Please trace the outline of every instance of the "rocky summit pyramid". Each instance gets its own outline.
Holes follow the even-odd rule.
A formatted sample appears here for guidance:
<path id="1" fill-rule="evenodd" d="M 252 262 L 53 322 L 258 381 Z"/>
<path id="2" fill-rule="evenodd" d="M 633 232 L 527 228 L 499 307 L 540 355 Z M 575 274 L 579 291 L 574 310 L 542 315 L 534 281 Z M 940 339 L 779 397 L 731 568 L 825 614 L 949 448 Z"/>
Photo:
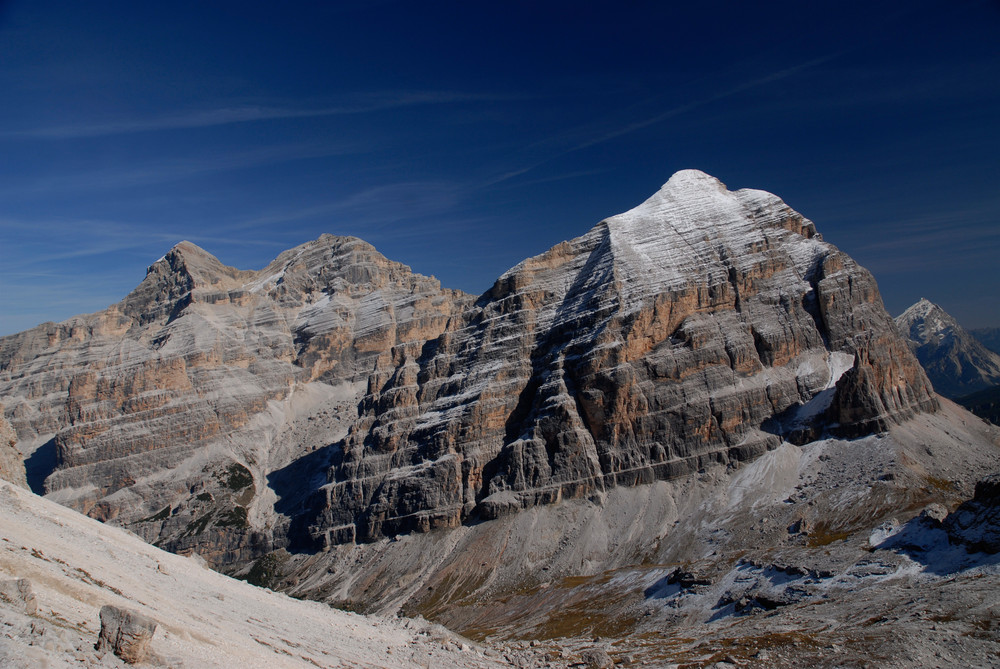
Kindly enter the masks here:
<path id="1" fill-rule="evenodd" d="M 889 574 L 935 590 L 942 626 L 986 658 L 998 648 L 974 635 L 997 580 L 989 559 L 955 559 L 940 523 L 950 509 L 929 508 L 933 542 L 908 520 L 930 503 L 954 507 L 971 497 L 975 481 L 1000 469 L 1000 433 L 938 396 L 882 303 L 872 276 L 818 234 L 813 224 L 774 195 L 758 190 L 731 191 L 704 172 L 679 171 L 645 203 L 510 269 L 481 297 L 449 289 L 386 258 L 360 239 L 326 235 L 283 253 L 259 272 L 233 269 L 185 241 L 152 265 L 140 286 L 107 310 L 0 338 L 0 397 L 34 491 L 176 553 L 197 553 L 216 568 L 303 597 L 361 610 L 423 615 L 477 639 L 578 639 L 582 654 L 596 636 L 620 639 L 613 652 L 656 662 L 712 658 L 711 638 L 746 655 L 796 641 L 778 667 L 817 663 L 810 649 L 845 643 L 864 661 L 891 650 L 909 667 L 940 647 L 931 636 L 900 623 L 872 628 L 873 612 L 911 608 Z M 781 607 L 801 613 L 787 638 L 750 613 Z"/>
<path id="2" fill-rule="evenodd" d="M 326 483 L 310 503 L 309 533 L 322 542 L 369 540 L 387 534 L 449 526 L 602 491 L 691 475 L 709 462 L 748 461 L 780 444 L 783 436 L 815 434 L 827 428 L 846 435 L 864 434 L 937 406 L 922 371 L 894 330 L 871 275 L 817 235 L 814 225 L 769 193 L 750 190 L 730 192 L 717 180 L 698 171 L 682 171 L 641 206 L 602 222 L 589 232 L 509 270 L 441 336 L 425 344 L 397 347 L 392 364 L 373 374 L 359 417 L 335 457 Z"/>
<path id="3" fill-rule="evenodd" d="M 956 398 L 1000 385 L 1000 356 L 987 348 L 967 331 L 951 316 L 939 306 L 925 299 L 921 299 L 896 318 L 896 323 L 907 339 L 937 392 L 949 398 Z"/>

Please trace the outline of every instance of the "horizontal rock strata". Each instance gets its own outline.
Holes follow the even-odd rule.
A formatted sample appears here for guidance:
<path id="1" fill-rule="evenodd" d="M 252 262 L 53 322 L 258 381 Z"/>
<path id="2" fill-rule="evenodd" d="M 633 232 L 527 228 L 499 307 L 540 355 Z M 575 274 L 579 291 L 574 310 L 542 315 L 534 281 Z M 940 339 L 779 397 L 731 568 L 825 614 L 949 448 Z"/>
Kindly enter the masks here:
<path id="1" fill-rule="evenodd" d="M 51 458 L 51 465 L 32 477 L 36 490 L 102 520 L 125 523 L 144 538 L 181 551 L 196 549 L 221 562 L 249 557 L 270 541 L 251 531 L 267 517 L 266 475 L 301 454 L 328 444 L 350 418 L 343 406 L 354 406 L 370 372 L 397 345 L 436 337 L 470 298 L 386 259 L 360 239 L 326 236 L 282 254 L 259 273 L 230 269 L 193 244 L 182 242 L 149 268 L 146 279 L 121 302 L 102 312 L 0 338 L 0 388 L 12 425 L 31 448 L 28 465 Z M 325 415 L 326 432 L 312 430 L 310 443 L 283 436 L 315 417 L 310 412 Z M 233 467 L 247 472 L 238 484 L 232 482 Z M 325 388 L 326 403 L 315 399 L 314 387 Z M 297 410 L 302 394 L 308 406 Z"/>
<path id="2" fill-rule="evenodd" d="M 878 430 L 937 404 L 926 378 L 885 312 L 872 276 L 818 235 L 813 224 L 772 194 L 754 190 L 729 191 L 718 180 L 696 171 L 683 171 L 643 204 L 510 269 L 478 300 L 384 258 L 360 239 L 326 236 L 286 252 L 257 273 L 233 269 L 186 241 L 151 266 L 144 281 L 121 302 L 102 312 L 0 338 L 0 391 L 27 458 L 29 482 L 55 499 L 103 520 L 127 525 L 147 540 L 180 552 L 197 551 L 219 565 L 248 560 L 288 543 L 314 548 L 489 519 L 530 507 L 693 474 L 709 464 L 750 461 L 787 439 L 802 443 L 830 430 L 850 436 Z"/>
<path id="3" fill-rule="evenodd" d="M 451 329 L 422 347 L 396 347 L 392 367 L 377 370 L 327 485 L 314 496 L 308 533 L 320 545 L 453 526 L 473 518 L 489 519 L 528 507 L 693 473 L 710 463 L 750 460 L 780 443 L 786 427 L 829 425 L 848 436 L 866 433 L 937 406 L 924 374 L 897 335 L 870 274 L 818 236 L 813 225 L 771 194 L 749 190 L 730 192 L 718 181 L 695 170 L 678 173 L 646 203 L 511 269 Z"/>

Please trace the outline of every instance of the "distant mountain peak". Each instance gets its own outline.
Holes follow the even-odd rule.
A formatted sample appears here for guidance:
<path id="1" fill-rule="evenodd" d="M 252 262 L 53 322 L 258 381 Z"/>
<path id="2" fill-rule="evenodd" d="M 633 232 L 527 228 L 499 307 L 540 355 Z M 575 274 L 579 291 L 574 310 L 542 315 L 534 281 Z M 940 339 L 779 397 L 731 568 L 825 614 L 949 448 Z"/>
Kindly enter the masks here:
<path id="1" fill-rule="evenodd" d="M 929 300 L 922 298 L 895 319 L 898 327 L 909 342 L 937 392 L 953 398 L 962 396 L 1000 384 L 1000 356 L 989 350 L 964 329 L 957 321 L 942 308 Z"/>
<path id="2" fill-rule="evenodd" d="M 937 310 L 947 315 L 942 308 L 925 298 L 921 297 L 918 301 L 905 310 L 897 319 L 897 323 L 902 319 L 905 323 L 915 319 L 924 317 L 935 310 Z"/>

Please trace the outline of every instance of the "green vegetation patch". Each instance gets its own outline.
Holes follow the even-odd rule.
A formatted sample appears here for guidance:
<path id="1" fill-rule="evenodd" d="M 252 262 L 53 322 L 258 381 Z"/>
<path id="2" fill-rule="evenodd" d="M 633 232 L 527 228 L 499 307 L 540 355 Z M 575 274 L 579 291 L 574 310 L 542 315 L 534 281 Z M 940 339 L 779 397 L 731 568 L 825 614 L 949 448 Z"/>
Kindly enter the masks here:
<path id="1" fill-rule="evenodd" d="M 280 575 L 281 567 L 288 558 L 288 554 L 283 551 L 279 551 L 263 556 L 255 561 L 244 579 L 249 583 L 259 587 L 271 587 Z"/>
<path id="2" fill-rule="evenodd" d="M 249 527 L 247 508 L 240 506 L 236 506 L 220 518 L 215 524 L 220 527 L 235 527 L 244 528 Z"/>
<path id="3" fill-rule="evenodd" d="M 139 522 L 151 522 L 163 520 L 169 517 L 171 510 L 171 506 L 167 505 L 157 513 L 147 517 L 141 519 Z"/>
<path id="4" fill-rule="evenodd" d="M 234 462 L 229 467 L 223 480 L 223 485 L 234 492 L 242 490 L 247 487 L 253 485 L 254 480 L 251 472 L 243 465 Z"/>
<path id="5" fill-rule="evenodd" d="M 214 513 L 210 511 L 204 515 L 188 524 L 185 531 L 185 535 L 199 535 L 206 529 Z"/>

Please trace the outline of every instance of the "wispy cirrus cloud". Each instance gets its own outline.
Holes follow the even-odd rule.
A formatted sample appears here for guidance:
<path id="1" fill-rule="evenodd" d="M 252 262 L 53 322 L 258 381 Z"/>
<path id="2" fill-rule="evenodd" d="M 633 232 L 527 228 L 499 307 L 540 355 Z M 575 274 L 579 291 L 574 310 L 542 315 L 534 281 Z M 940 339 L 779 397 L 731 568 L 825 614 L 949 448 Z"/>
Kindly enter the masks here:
<path id="1" fill-rule="evenodd" d="M 166 227 L 146 221 L 123 221 L 87 218 L 35 219 L 9 217 L 0 217 L 0 235 L 10 237 L 30 232 L 41 248 L 35 251 L 7 257 L 0 271 L 0 285 L 28 276 L 61 276 L 58 266 L 64 262 L 140 249 L 159 255 L 184 239 L 200 245 L 241 246 L 275 246 L 273 241 L 229 234 L 235 230 L 214 227 L 208 235 L 201 226 L 194 224 Z M 151 255 L 150 261 L 155 260 L 156 255 Z"/>
<path id="2" fill-rule="evenodd" d="M 346 155 L 363 150 L 371 150 L 371 143 L 363 145 L 345 141 L 337 143 L 298 143 L 256 148 L 247 150 L 223 152 L 180 158 L 154 160 L 146 163 L 103 169 L 83 169 L 65 174 L 52 174 L 0 188 L 0 195 L 10 198 L 60 192 L 112 190 L 172 182 L 210 174 L 318 158 Z"/>
<path id="3" fill-rule="evenodd" d="M 735 96 L 742 93 L 781 81 L 833 60 L 847 51 L 839 51 L 806 62 L 745 81 L 714 94 L 690 101 L 667 110 L 663 112 L 610 131 L 572 147 L 568 151 L 576 151 L 609 141 L 697 109 Z"/>
<path id="4" fill-rule="evenodd" d="M 8 258 L 0 272 L 0 276 L 8 276 L 13 272 L 21 275 L 30 267 L 44 267 L 51 263 L 85 257 L 114 253 L 151 244 L 177 243 L 179 231 L 158 228 L 152 230 L 149 225 L 87 218 L 73 219 L 37 219 L 0 217 L 0 234 L 15 235 L 30 231 L 41 247 L 37 252 L 31 252 Z"/>
<path id="5" fill-rule="evenodd" d="M 782 81 L 839 58 L 850 50 L 845 49 L 806 61 L 797 65 L 770 72 L 741 82 L 723 89 L 715 93 L 696 98 L 682 104 L 672 106 L 661 112 L 623 124 L 607 120 L 582 125 L 536 143 L 534 149 L 549 149 L 551 153 L 524 166 L 499 174 L 486 182 L 484 186 L 496 185 L 532 171 L 550 162 L 566 155 L 611 141 L 749 91 Z"/>
<path id="6" fill-rule="evenodd" d="M 270 211 L 242 222 L 231 229 L 247 229 L 318 218 L 339 218 L 352 225 L 377 225 L 417 219 L 445 212 L 454 206 L 461 198 L 465 190 L 460 184 L 443 181 L 415 181 L 384 184 L 359 190 L 335 201 L 307 206 Z"/>
<path id="7" fill-rule="evenodd" d="M 244 104 L 219 106 L 215 108 L 186 111 L 140 118 L 122 118 L 108 121 L 75 123 L 1 132 L 0 139 L 47 139 L 51 140 L 98 137 L 160 131 L 194 129 L 254 122 L 348 115 L 419 106 L 479 102 L 494 102 L 517 99 L 513 96 L 447 91 L 398 91 L 354 96 L 343 104 L 312 107 Z"/>

